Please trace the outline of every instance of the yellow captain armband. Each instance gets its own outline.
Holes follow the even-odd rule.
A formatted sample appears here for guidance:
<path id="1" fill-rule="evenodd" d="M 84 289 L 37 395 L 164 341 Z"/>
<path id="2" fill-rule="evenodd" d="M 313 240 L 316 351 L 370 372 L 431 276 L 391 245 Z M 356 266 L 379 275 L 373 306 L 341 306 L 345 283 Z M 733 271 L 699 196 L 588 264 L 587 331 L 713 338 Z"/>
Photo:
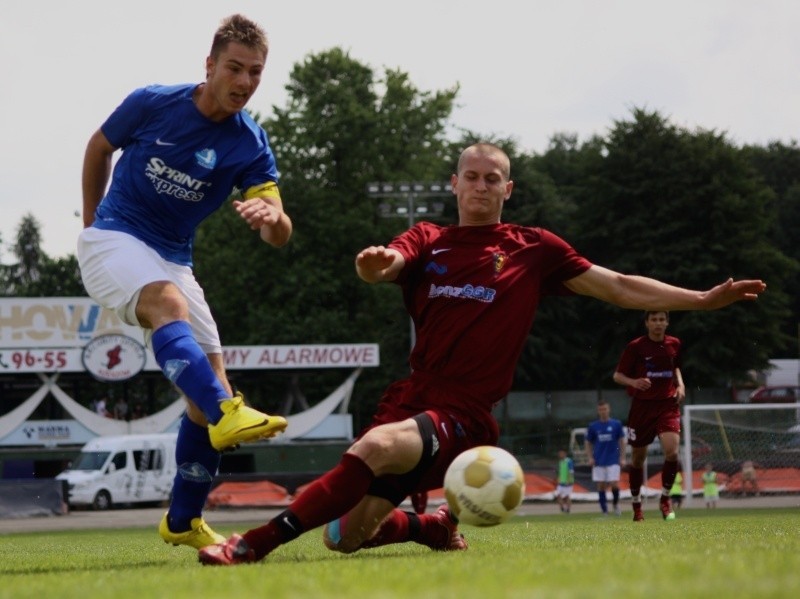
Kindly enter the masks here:
<path id="1" fill-rule="evenodd" d="M 269 181 L 265 183 L 253 186 L 246 190 L 243 195 L 244 199 L 248 200 L 260 197 L 276 199 L 280 202 L 281 200 L 280 193 L 277 184 L 273 181 Z"/>

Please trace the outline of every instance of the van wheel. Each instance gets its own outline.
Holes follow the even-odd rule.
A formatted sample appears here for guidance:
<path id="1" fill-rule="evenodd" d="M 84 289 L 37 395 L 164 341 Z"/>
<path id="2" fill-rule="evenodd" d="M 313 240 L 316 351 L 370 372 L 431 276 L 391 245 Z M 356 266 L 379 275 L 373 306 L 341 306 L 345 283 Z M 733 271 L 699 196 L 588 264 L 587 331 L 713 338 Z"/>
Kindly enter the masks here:
<path id="1" fill-rule="evenodd" d="M 92 505 L 95 510 L 106 510 L 110 508 L 112 504 L 110 494 L 106 491 L 99 491 L 96 495 L 93 501 Z"/>

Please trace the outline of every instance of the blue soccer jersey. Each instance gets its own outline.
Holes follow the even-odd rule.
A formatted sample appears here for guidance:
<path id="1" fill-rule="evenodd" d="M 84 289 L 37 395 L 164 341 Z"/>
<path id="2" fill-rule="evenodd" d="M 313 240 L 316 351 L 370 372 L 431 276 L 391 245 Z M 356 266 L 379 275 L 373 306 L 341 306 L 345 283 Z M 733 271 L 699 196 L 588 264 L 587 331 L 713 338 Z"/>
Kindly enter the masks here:
<path id="1" fill-rule="evenodd" d="M 123 150 L 114 170 L 109 190 L 98 207 L 94 224 L 97 228 L 121 231 L 133 235 L 155 249 L 165 260 L 191 266 L 193 234 L 200 223 L 223 204 L 236 187 L 243 191 L 278 179 L 276 163 L 265 132 L 247 113 L 241 112 L 217 123 L 200 114 L 192 99 L 196 83 L 171 86 L 150 86 L 133 91 L 102 125 L 101 130 L 112 145 Z"/>
<path id="2" fill-rule="evenodd" d="M 586 440 L 592 444 L 592 451 L 595 465 L 600 466 L 608 466 L 620 464 L 620 447 L 619 440 L 625 437 L 623 426 L 619 420 L 612 418 L 606 421 L 596 420 L 590 424 L 587 431 Z"/>

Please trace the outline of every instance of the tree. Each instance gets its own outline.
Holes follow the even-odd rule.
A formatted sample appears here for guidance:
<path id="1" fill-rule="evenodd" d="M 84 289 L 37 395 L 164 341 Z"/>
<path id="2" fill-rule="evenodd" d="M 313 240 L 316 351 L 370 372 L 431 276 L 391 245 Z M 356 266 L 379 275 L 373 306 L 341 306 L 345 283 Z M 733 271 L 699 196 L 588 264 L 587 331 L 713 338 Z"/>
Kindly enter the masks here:
<path id="1" fill-rule="evenodd" d="M 70 254 L 64 257 L 54 259 L 44 254 L 39 267 L 39 278 L 27 286 L 17 294 L 32 297 L 62 297 L 83 296 L 87 295 L 81 279 L 79 265 L 75 255 Z"/>
<path id="2" fill-rule="evenodd" d="M 22 290 L 37 282 L 40 276 L 40 267 L 44 257 L 44 253 L 41 248 L 40 224 L 30 212 L 23 217 L 17 229 L 17 234 L 15 242 L 11 249 L 18 262 L 9 267 L 7 285 L 9 294 L 18 294 Z"/>
<path id="3" fill-rule="evenodd" d="M 280 188 L 287 212 L 293 219 L 295 231 L 289 245 L 277 251 L 268 249 L 253 232 L 248 232 L 231 210 L 220 211 L 203 225 L 197 234 L 196 268 L 227 344 L 380 342 L 382 369 L 364 374 L 358 391 L 370 388 L 373 398 L 388 379 L 407 373 L 408 330 L 399 291 L 391 286 L 369 286 L 358 280 L 354 270 L 355 252 L 368 245 L 384 243 L 401 230 L 401 223 L 378 218 L 375 205 L 365 194 L 366 183 L 375 180 L 397 181 L 439 178 L 444 167 L 454 162 L 444 132 L 458 88 L 437 92 L 421 92 L 401 71 L 387 70 L 383 78 L 338 48 L 307 57 L 293 69 L 288 86 L 289 98 L 285 108 L 275 108 L 275 117 L 264 122 L 281 170 Z M 312 396 L 314 389 L 327 389 L 340 374 L 318 373 L 313 380 L 302 382 Z"/>
<path id="4" fill-rule="evenodd" d="M 770 232 L 769 237 L 780 251 L 800 263 L 800 245 L 797 240 L 800 229 L 800 148 L 795 141 L 788 145 L 773 141 L 766 147 L 748 146 L 744 148 L 745 156 L 761 177 L 774 193 L 774 203 L 770 210 L 777 216 L 773 222 L 774 229 Z M 791 315 L 785 319 L 782 329 L 789 341 L 774 357 L 798 357 L 798 346 L 800 331 L 800 269 L 795 269 L 786 286 L 786 293 L 791 299 Z"/>
<path id="5" fill-rule="evenodd" d="M 718 384 L 742 378 L 747 370 L 766 366 L 775 349 L 785 342 L 779 326 L 787 314 L 786 280 L 796 264 L 776 249 L 768 237 L 775 224 L 770 209 L 772 194 L 749 167 L 741 151 L 716 132 L 699 130 L 693 133 L 670 124 L 661 115 L 634 108 L 631 121 L 618 121 L 603 146 L 603 160 L 591 163 L 578 196 L 577 221 L 583 231 L 577 248 L 593 261 L 619 271 L 650 276 L 684 287 L 705 289 L 727 278 L 762 278 L 770 283 L 770 290 L 757 303 L 733 305 L 721 311 L 675 313 L 671 319 L 674 332 L 684 340 L 687 349 L 684 367 L 690 385 Z M 642 333 L 641 314 L 624 314 L 615 308 L 597 302 L 588 305 L 582 323 L 595 342 L 590 376 L 599 382 L 607 379 L 627 338 Z"/>
<path id="6" fill-rule="evenodd" d="M 52 259 L 41 248 L 40 224 L 31 213 L 23 217 L 18 227 L 16 240 L 11 249 L 17 261 L 2 268 L 2 275 L 0 281 L 3 296 L 34 297 L 59 296 L 81 296 L 86 295 L 80 276 L 77 260 L 73 254 L 62 258 Z"/>

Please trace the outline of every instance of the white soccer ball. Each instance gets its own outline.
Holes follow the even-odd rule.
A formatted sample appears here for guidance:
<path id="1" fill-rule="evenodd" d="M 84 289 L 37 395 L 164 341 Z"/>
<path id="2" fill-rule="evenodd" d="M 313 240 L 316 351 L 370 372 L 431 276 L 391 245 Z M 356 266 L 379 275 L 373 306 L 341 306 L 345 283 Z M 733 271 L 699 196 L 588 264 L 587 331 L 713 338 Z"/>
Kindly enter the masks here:
<path id="1" fill-rule="evenodd" d="M 450 465 L 444 477 L 445 496 L 450 509 L 459 522 L 476 526 L 493 526 L 503 522 L 513 515 L 523 500 L 525 493 L 524 472 L 515 457 L 501 448 L 492 446 L 479 446 L 461 453 Z"/>

